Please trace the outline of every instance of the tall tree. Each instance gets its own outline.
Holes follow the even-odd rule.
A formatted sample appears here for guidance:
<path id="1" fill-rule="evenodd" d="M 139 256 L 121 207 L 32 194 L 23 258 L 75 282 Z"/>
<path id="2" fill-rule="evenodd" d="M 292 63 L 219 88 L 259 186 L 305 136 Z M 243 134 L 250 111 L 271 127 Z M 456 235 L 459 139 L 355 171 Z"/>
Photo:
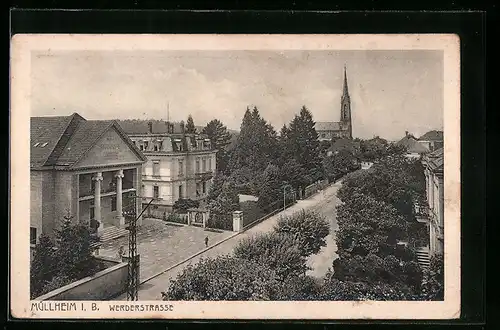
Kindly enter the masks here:
<path id="1" fill-rule="evenodd" d="M 194 134 L 196 133 L 196 129 L 193 118 L 192 118 L 191 114 L 189 114 L 187 120 L 185 130 L 186 133 L 190 134 Z"/>
<path id="2" fill-rule="evenodd" d="M 319 179 L 323 176 L 322 164 L 320 156 L 320 144 L 318 139 L 318 135 L 314 127 L 315 123 L 309 110 L 304 105 L 300 111 L 299 115 L 296 115 L 289 125 L 288 137 L 285 149 L 286 148 L 289 155 L 293 156 L 306 171 L 310 182 L 304 182 L 306 184 Z"/>
<path id="3" fill-rule="evenodd" d="M 258 110 L 255 106 L 253 110 L 247 109 L 244 115 L 241 126 L 240 133 L 236 142 L 236 145 L 231 155 L 230 165 L 231 171 L 243 167 L 248 167 L 252 170 L 258 172 L 263 172 L 269 163 L 276 162 L 277 144 L 277 135 L 273 127 L 264 120 L 260 115 Z"/>
<path id="4" fill-rule="evenodd" d="M 229 158 L 227 147 L 230 142 L 231 136 L 226 127 L 221 121 L 217 119 L 213 119 L 204 127 L 201 133 L 207 135 L 211 142 L 213 148 L 217 149 L 216 160 L 216 166 L 218 171 L 224 173 L 226 172 L 227 165 Z"/>
<path id="5" fill-rule="evenodd" d="M 261 185 L 259 191 L 259 198 L 257 204 L 260 208 L 266 211 L 271 211 L 277 208 L 277 207 L 282 201 L 282 189 L 281 191 L 282 182 L 280 182 L 281 175 L 278 167 L 270 163 L 265 170 L 263 176 Z"/>

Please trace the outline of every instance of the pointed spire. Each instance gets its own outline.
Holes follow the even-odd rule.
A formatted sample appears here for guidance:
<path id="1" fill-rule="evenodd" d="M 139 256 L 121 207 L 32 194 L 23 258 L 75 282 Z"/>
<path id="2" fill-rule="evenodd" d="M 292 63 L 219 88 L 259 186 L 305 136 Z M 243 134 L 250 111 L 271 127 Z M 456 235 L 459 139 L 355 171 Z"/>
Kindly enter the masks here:
<path id="1" fill-rule="evenodd" d="M 346 65 L 344 65 L 344 75 L 343 92 L 343 97 L 349 96 L 348 88 L 347 77 L 346 69 Z"/>

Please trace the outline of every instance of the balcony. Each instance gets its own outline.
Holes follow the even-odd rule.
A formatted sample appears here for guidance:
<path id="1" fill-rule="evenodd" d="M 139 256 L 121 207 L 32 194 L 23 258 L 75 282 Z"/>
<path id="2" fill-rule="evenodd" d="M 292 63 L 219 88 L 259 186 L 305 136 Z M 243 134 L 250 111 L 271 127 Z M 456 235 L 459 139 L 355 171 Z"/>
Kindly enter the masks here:
<path id="1" fill-rule="evenodd" d="M 202 181 L 207 181 L 213 178 L 213 172 L 211 171 L 206 171 L 204 172 L 198 172 L 194 174 L 194 178 L 197 180 Z"/>

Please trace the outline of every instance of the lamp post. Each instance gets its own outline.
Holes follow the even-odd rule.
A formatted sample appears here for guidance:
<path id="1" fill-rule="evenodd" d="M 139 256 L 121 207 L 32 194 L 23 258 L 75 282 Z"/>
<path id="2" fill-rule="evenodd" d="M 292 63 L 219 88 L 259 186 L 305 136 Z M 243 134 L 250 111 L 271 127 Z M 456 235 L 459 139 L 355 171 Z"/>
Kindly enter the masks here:
<path id="1" fill-rule="evenodd" d="M 138 270 L 139 266 L 137 254 L 137 221 L 148 208 L 152 203 L 153 201 L 162 200 L 159 198 L 152 198 L 148 203 L 142 210 L 138 216 L 136 216 L 136 204 L 135 199 L 143 197 L 135 195 L 131 197 L 134 199 L 133 207 L 131 211 L 126 211 L 122 214 L 130 219 L 126 228 L 129 232 L 129 244 L 128 255 L 128 271 L 127 294 L 127 301 L 134 301 L 138 300 Z"/>

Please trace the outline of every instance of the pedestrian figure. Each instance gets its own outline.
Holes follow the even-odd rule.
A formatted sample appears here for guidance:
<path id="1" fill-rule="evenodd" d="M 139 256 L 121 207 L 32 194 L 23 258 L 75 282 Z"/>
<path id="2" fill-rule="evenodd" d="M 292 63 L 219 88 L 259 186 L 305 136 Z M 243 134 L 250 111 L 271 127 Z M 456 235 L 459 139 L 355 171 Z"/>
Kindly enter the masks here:
<path id="1" fill-rule="evenodd" d="M 118 257 L 120 260 L 123 256 L 125 251 L 124 252 L 124 247 L 123 245 L 119 247 L 118 253 Z"/>
<path id="2" fill-rule="evenodd" d="M 205 238 L 205 246 L 208 247 L 208 243 L 209 239 L 207 235 Z"/>

